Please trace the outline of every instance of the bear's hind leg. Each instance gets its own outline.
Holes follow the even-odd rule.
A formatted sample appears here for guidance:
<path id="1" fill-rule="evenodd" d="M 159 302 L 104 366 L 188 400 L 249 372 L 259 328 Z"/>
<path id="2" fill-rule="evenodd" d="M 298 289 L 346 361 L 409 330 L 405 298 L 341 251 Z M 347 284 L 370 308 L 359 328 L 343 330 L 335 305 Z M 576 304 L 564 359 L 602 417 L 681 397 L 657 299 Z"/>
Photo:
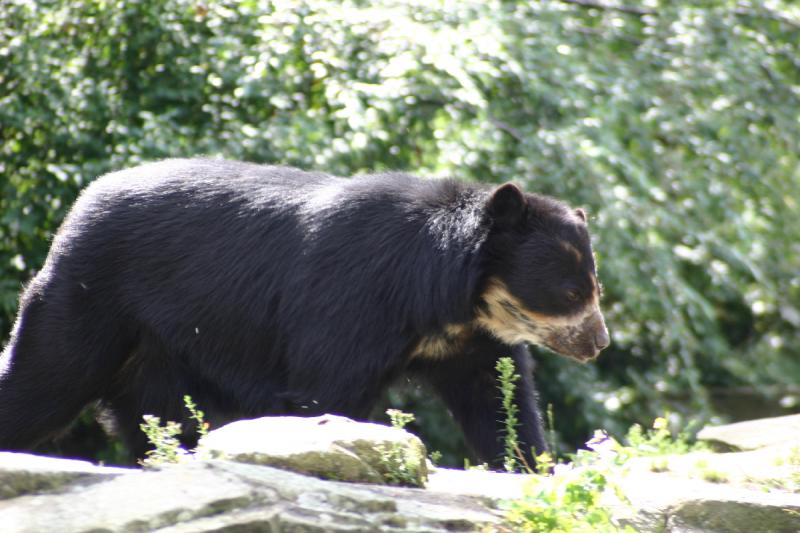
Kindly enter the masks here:
<path id="1" fill-rule="evenodd" d="M 31 287 L 23 296 L 19 315 L 10 340 L 0 356 L 0 449 L 26 450 L 62 431 L 88 403 L 99 398 L 121 360 L 123 336 L 114 333 L 107 319 L 95 320 L 75 312 L 75 306 L 52 303 Z"/>
<path id="2" fill-rule="evenodd" d="M 144 460 L 147 451 L 153 448 L 141 426 L 145 415 L 157 416 L 160 420 L 160 425 L 163 426 L 170 422 L 180 423 L 182 428 L 187 428 L 188 419 L 177 394 L 170 396 L 165 393 L 173 385 L 164 375 L 156 377 L 147 383 L 143 380 L 127 384 L 125 390 L 116 392 L 111 397 L 104 399 L 102 404 L 110 415 L 114 433 L 118 435 L 126 445 L 131 459 Z M 197 441 L 187 440 L 182 433 L 178 437 L 186 448 L 192 448 Z"/>
<path id="3" fill-rule="evenodd" d="M 199 411 L 203 411 L 205 422 L 213 423 L 215 427 L 230 420 L 219 401 L 214 384 L 200 379 L 191 370 L 187 364 L 188 357 L 172 351 L 152 333 L 141 331 L 139 338 L 126 363 L 114 377 L 113 383 L 102 399 L 102 404 L 110 415 L 115 432 L 122 438 L 133 458 L 142 459 L 146 457 L 146 452 L 153 448 L 141 428 L 145 414 L 158 417 L 162 426 L 169 422 L 180 422 L 182 430 L 178 438 L 186 450 L 196 447 L 198 436 L 197 422 L 192 419 L 183 397 L 189 395 Z"/>
<path id="4" fill-rule="evenodd" d="M 124 370 L 115 380 L 116 385 L 103 400 L 103 404 L 107 409 L 112 418 L 114 430 L 127 446 L 132 458 L 139 459 L 146 458 L 146 451 L 153 448 L 141 427 L 145 415 L 157 416 L 162 426 L 169 422 L 179 422 L 184 431 L 178 436 L 185 447 L 192 448 L 196 443 L 189 431 L 194 426 L 189 419 L 187 410 L 183 403 L 183 396 L 188 393 L 183 379 L 170 365 L 167 359 L 149 359 L 153 355 L 148 353 L 148 361 L 137 361 L 136 367 L 132 374 Z M 132 356 L 133 362 L 141 355 L 137 349 Z"/>

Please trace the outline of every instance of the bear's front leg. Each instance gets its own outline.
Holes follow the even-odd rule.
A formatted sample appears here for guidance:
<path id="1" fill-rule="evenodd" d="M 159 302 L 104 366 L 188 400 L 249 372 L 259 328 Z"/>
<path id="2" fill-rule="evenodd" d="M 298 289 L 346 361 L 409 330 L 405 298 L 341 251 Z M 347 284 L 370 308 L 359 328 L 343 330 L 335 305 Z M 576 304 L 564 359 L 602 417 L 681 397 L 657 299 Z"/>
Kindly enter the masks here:
<path id="1" fill-rule="evenodd" d="M 535 464 L 535 456 L 547 450 L 533 375 L 533 362 L 526 345 L 508 347 L 484 335 L 476 335 L 462 353 L 435 360 L 429 359 L 415 361 L 411 370 L 430 383 L 443 400 L 463 431 L 468 444 L 480 460 L 498 469 L 503 463 L 504 447 L 504 416 L 496 364 L 499 357 L 511 355 L 515 364 L 515 372 L 521 376 L 516 382 L 516 402 L 518 409 L 518 445 L 526 463 L 532 468 Z"/>

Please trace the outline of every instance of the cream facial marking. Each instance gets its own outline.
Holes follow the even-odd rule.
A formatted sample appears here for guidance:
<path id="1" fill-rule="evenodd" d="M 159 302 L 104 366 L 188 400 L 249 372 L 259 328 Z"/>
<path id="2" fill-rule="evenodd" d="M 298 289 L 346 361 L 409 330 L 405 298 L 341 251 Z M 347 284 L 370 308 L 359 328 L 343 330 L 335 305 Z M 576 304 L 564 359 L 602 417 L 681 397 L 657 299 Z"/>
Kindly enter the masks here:
<path id="1" fill-rule="evenodd" d="M 491 279 L 483 296 L 486 306 L 478 310 L 474 323 L 448 324 L 441 331 L 423 336 L 409 353 L 412 358 L 442 359 L 459 354 L 477 327 L 482 329 L 506 344 L 531 343 L 545 346 L 561 354 L 585 362 L 598 354 L 594 340 L 599 334 L 608 336 L 599 306 L 599 286 L 594 278 L 592 299 L 574 314 L 560 316 L 551 316 L 528 310 L 519 299 L 512 295 L 504 283 L 497 279 Z"/>
<path id="2" fill-rule="evenodd" d="M 491 280 L 486 291 L 483 296 L 487 308 L 479 310 L 476 319 L 478 325 L 504 342 L 511 344 L 526 342 L 538 344 L 545 344 L 545 340 L 553 328 L 562 327 L 577 324 L 580 320 L 569 320 L 564 317 L 552 317 L 531 311 L 526 309 L 519 300 L 510 293 L 504 283 L 498 280 Z"/>
<path id="3" fill-rule="evenodd" d="M 526 342 L 545 346 L 561 354 L 583 361 L 591 359 L 599 353 L 594 344 L 597 332 L 606 332 L 605 326 L 599 306 L 597 291 L 593 291 L 592 299 L 575 313 L 563 316 L 550 316 L 528 310 L 508 289 L 502 281 L 494 279 L 489 282 L 488 287 L 483 296 L 485 307 L 479 310 L 475 321 L 477 325 L 503 342 L 510 344 Z"/>

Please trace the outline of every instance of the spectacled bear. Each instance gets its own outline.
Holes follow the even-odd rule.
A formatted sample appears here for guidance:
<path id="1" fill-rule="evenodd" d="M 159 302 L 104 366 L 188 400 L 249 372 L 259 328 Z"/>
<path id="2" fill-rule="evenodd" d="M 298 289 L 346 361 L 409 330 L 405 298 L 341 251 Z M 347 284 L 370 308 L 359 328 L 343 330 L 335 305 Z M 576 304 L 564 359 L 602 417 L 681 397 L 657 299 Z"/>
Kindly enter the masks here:
<path id="1" fill-rule="evenodd" d="M 599 306 L 599 287 L 584 213 L 548 197 L 524 193 L 515 185 L 483 186 L 450 179 L 426 180 L 398 173 L 343 178 L 282 167 L 206 159 L 168 160 L 108 174 L 84 189 L 55 237 L 43 268 L 22 292 L 17 321 L 0 360 L 0 449 L 26 449 L 64 429 L 88 403 L 98 401 L 110 412 L 129 447 L 141 457 L 147 446 L 139 425 L 145 413 L 189 424 L 181 398 L 187 393 L 204 410 L 212 426 L 261 415 L 335 413 L 359 419 L 366 417 L 387 385 L 403 373 L 421 377 L 443 399 L 479 458 L 494 464 L 503 452 L 495 363 L 500 356 L 513 355 L 521 378 L 517 390 L 522 450 L 545 450 L 527 342 L 541 345 L 580 361 L 591 360 L 610 342 Z"/>

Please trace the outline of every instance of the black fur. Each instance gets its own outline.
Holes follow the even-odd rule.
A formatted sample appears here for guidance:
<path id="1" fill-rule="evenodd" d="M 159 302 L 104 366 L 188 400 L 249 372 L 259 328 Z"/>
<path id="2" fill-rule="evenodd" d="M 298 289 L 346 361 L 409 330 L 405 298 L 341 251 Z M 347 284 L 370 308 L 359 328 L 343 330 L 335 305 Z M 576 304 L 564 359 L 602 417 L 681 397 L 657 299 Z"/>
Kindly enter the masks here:
<path id="1" fill-rule="evenodd" d="M 269 414 L 331 412 L 364 419 L 385 387 L 402 372 L 413 372 L 430 382 L 455 416 L 480 458 L 494 463 L 502 453 L 499 404 L 494 367 L 497 357 L 513 353 L 521 379 L 519 393 L 522 448 L 545 449 L 532 374 L 532 362 L 525 346 L 508 346 L 480 328 L 466 326 L 458 352 L 444 357 L 411 356 L 420 339 L 439 333 L 448 324 L 471 324 L 482 303 L 481 294 L 490 276 L 502 276 L 534 310 L 565 313 L 559 296 L 564 276 L 549 263 L 583 274 L 591 265 L 570 264 L 547 245 L 554 236 L 571 240 L 591 257 L 585 227 L 571 220 L 567 206 L 546 198 L 506 190 L 496 199 L 491 188 L 450 180 L 422 180 L 398 173 L 344 179 L 287 168 L 198 159 L 164 161 L 108 175 L 91 184 L 79 198 L 55 239 L 45 265 L 22 294 L 18 318 L 0 363 L 0 449 L 25 449 L 63 429 L 89 402 L 99 400 L 113 413 L 120 431 L 139 456 L 146 446 L 138 426 L 144 413 L 187 423 L 181 396 L 189 393 L 216 427 L 230 420 Z"/>

